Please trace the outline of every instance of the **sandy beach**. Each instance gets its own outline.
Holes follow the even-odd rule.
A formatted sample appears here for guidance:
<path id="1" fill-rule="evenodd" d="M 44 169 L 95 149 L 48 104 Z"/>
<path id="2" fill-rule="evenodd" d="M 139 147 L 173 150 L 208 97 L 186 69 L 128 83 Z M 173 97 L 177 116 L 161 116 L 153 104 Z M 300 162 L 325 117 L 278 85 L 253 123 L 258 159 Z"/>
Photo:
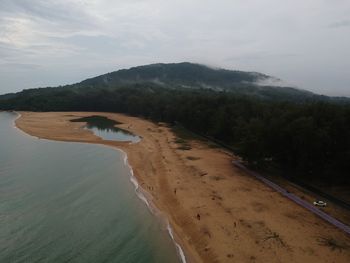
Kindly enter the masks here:
<path id="1" fill-rule="evenodd" d="M 177 137 L 167 125 L 154 123 L 143 119 L 115 113 L 62 112 L 35 113 L 31 112 L 21 112 L 21 117 L 16 120 L 16 126 L 28 134 L 41 138 L 60 141 L 70 141 L 102 144 L 118 148 L 126 152 L 130 164 L 141 187 L 147 192 L 147 196 L 161 212 L 166 215 L 176 235 L 177 240 L 184 250 L 188 262 L 338 262 L 350 262 L 350 237 L 341 231 L 289 200 L 254 178 L 246 174 L 231 163 L 238 158 L 222 148 L 213 147 L 205 141 L 192 140 L 186 142 L 190 147 L 182 147 Z M 83 128 L 84 123 L 69 122 L 73 119 L 94 115 L 104 116 L 122 123 L 118 126 L 142 137 L 142 141 L 136 144 L 109 141 L 105 141 Z M 350 218 L 349 213 L 330 207 L 329 212 L 345 222 Z M 311 201 L 314 197 L 306 195 L 305 199 Z"/>

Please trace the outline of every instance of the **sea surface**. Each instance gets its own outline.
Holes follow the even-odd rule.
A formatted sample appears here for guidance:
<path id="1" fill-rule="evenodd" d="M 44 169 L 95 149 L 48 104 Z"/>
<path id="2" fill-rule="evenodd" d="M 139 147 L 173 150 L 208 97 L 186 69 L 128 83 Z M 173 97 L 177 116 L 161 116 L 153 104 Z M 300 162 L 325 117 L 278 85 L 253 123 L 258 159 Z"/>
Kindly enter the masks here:
<path id="1" fill-rule="evenodd" d="M 138 198 L 135 192 L 135 187 L 130 181 L 130 169 L 125 163 L 125 155 L 111 148 L 89 144 L 57 142 L 37 139 L 26 134 L 14 127 L 15 113 L 0 112 L 0 263 L 33 262 L 82 262 L 86 263 L 121 262 L 149 263 L 154 262 L 167 263 L 180 262 L 176 247 L 166 229 L 167 225 L 151 213 L 143 201 Z"/>

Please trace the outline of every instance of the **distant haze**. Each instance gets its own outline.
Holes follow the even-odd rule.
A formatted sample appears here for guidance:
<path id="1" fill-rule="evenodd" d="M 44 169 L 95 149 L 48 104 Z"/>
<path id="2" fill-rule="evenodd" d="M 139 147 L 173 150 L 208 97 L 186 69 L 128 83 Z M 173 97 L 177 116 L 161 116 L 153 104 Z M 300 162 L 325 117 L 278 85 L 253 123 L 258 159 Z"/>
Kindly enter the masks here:
<path id="1" fill-rule="evenodd" d="M 86 78 L 123 68 L 151 63 L 188 61 L 224 68 L 259 72 L 277 77 L 289 85 L 328 95 L 350 95 L 350 0 L 344 0 L 249 0 L 181 0 L 175 1 L 161 0 L 0 0 L 0 93 L 14 92 L 27 88 L 63 85 L 80 81 Z"/>

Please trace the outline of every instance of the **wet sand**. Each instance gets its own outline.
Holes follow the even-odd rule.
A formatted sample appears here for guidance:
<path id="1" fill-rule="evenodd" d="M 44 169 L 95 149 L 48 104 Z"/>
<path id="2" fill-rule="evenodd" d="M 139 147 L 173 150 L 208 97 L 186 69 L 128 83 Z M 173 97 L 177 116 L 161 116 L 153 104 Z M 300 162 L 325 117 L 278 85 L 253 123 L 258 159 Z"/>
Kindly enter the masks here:
<path id="1" fill-rule="evenodd" d="M 350 262 L 350 238 L 342 232 L 235 167 L 232 163 L 237 157 L 220 148 L 214 148 L 205 142 L 194 140 L 188 142 L 190 147 L 182 147 L 176 136 L 166 125 L 153 123 L 139 118 L 112 113 L 64 112 L 34 113 L 21 111 L 22 117 L 16 120 L 17 127 L 29 134 L 41 138 L 54 140 L 96 143 L 116 147 L 126 152 L 139 184 L 148 194 L 155 206 L 167 216 L 180 244 L 184 249 L 188 262 Z M 124 123 L 118 126 L 142 137 L 142 142 L 135 144 L 107 141 L 100 139 L 87 130 L 82 129 L 84 123 L 73 123 L 68 120 L 91 115 L 100 115 Z"/>

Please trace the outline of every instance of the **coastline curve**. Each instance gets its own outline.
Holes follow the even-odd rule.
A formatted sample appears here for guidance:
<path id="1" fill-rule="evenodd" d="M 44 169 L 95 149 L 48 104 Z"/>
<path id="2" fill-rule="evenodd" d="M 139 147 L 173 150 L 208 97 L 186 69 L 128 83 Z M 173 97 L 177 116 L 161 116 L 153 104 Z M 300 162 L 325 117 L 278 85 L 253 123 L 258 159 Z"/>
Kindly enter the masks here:
<path id="1" fill-rule="evenodd" d="M 106 147 L 111 148 L 122 153 L 124 155 L 123 158 L 124 164 L 128 167 L 130 174 L 130 181 L 134 186 L 134 190 L 137 197 L 144 203 L 145 203 L 150 212 L 158 218 L 160 222 L 164 221 L 168 234 L 172 240 L 175 246 L 178 256 L 182 263 L 187 263 L 186 257 L 184 251 L 181 246 L 176 240 L 172 228 L 168 219 L 166 215 L 165 215 L 155 206 L 151 200 L 151 197 L 146 198 L 146 195 L 149 195 L 140 185 L 134 174 L 133 168 L 128 161 L 128 156 L 126 152 L 121 149 L 117 147 L 104 144 L 97 143 L 91 142 L 85 142 L 71 141 L 69 142 L 82 143 L 97 144 Z M 16 125 L 16 121 L 22 117 L 22 114 L 16 111 L 12 111 L 18 115 L 13 121 L 13 127 L 19 131 L 23 134 L 27 136 L 37 138 L 35 139 L 40 139 L 40 138 L 27 133 Z M 59 140 L 57 141 L 64 142 L 68 142 L 70 141 Z M 132 144 L 139 143 L 141 140 L 134 143 L 129 143 Z M 46 139 L 45 140 L 53 141 L 55 140 Z"/>

